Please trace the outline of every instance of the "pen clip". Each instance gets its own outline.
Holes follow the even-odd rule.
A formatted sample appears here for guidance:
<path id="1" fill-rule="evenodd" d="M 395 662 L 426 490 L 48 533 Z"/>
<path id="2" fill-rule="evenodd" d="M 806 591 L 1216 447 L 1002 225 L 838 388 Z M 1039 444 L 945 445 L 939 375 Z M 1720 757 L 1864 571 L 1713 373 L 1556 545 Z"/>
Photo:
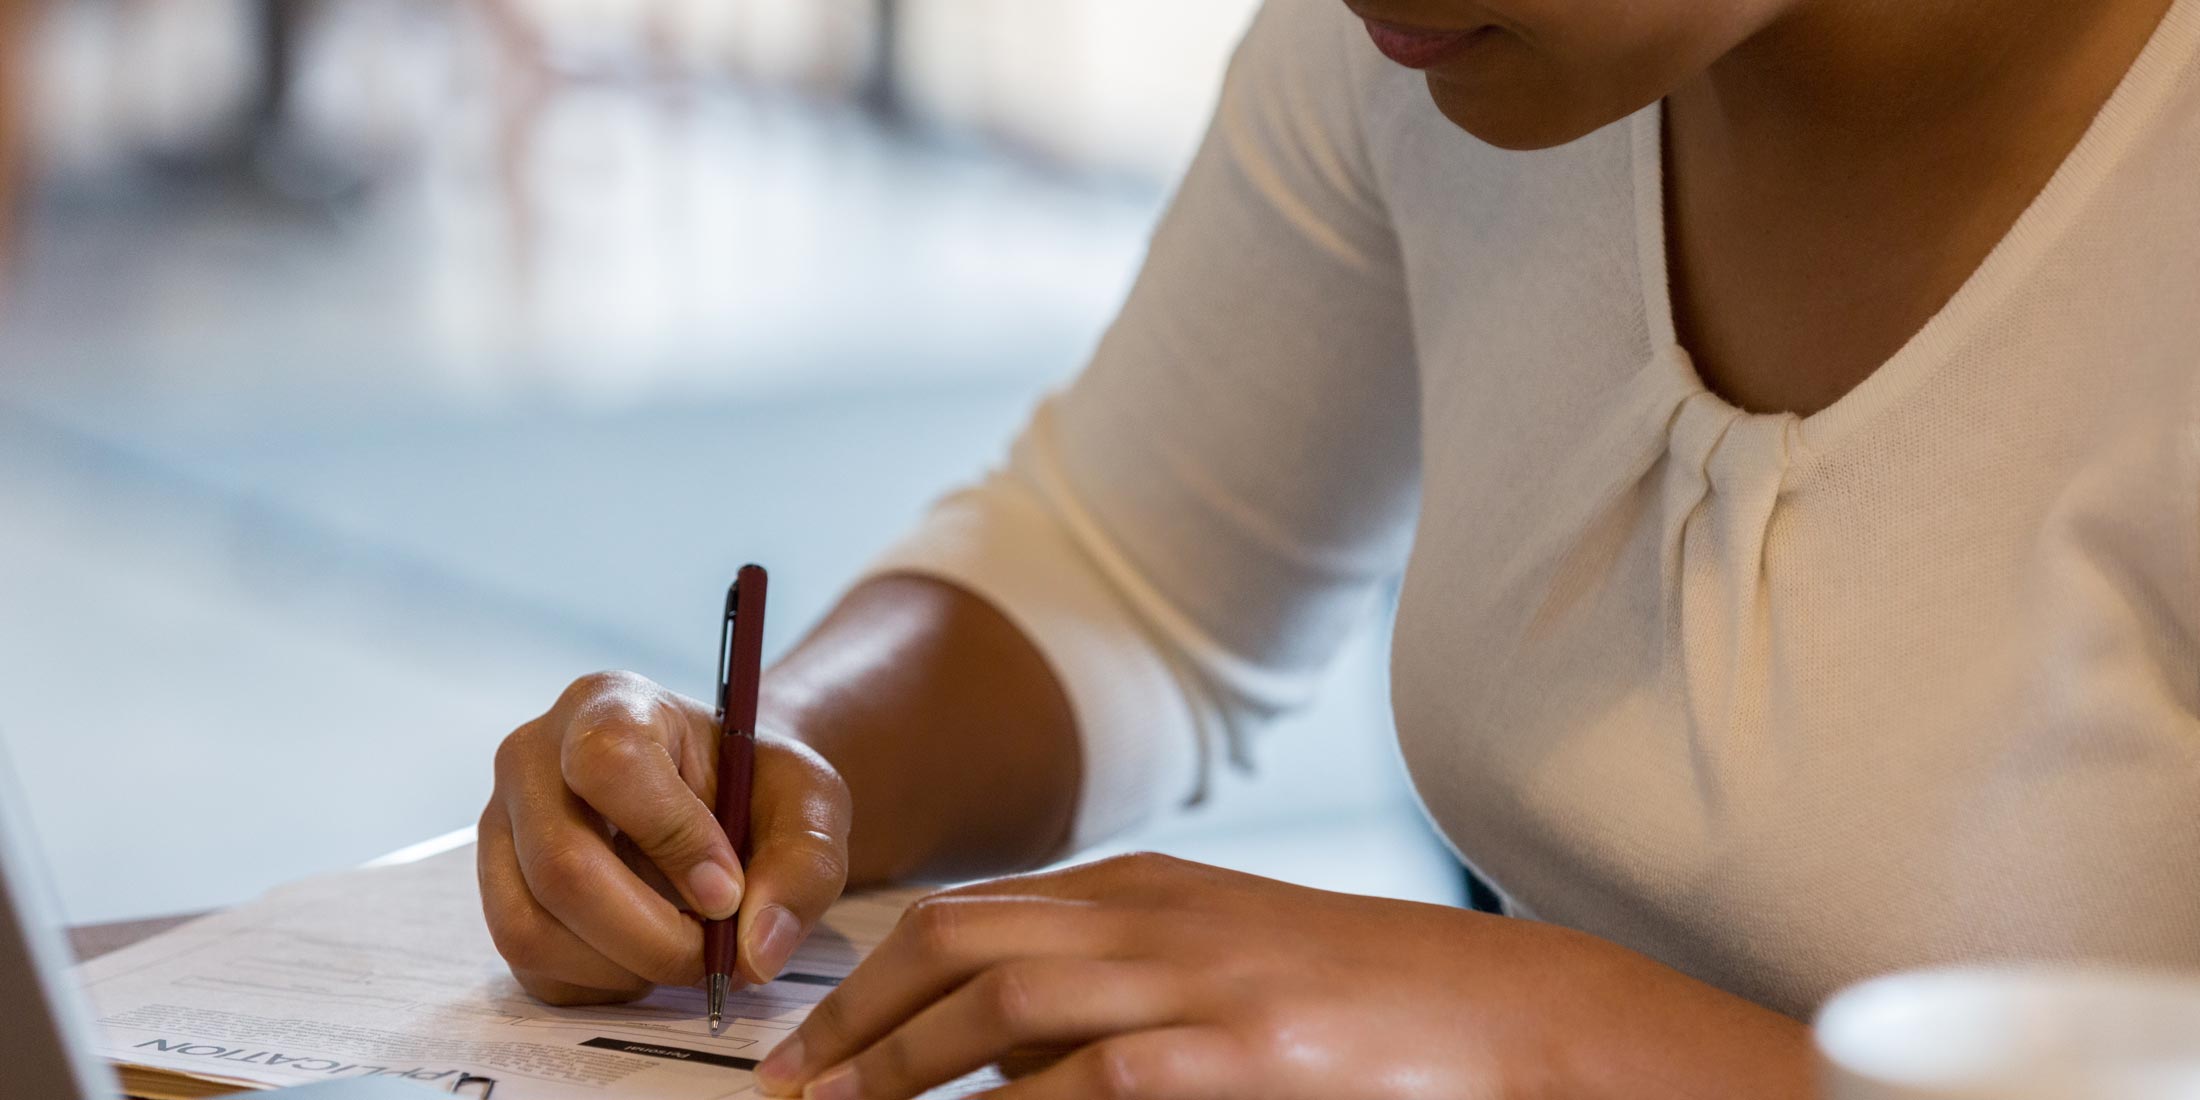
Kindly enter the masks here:
<path id="1" fill-rule="evenodd" d="M 719 655 L 715 696 L 717 720 L 722 727 L 726 717 L 732 676 L 732 650 L 738 604 L 739 584 L 737 580 L 727 591 L 721 634 L 721 649 Z"/>

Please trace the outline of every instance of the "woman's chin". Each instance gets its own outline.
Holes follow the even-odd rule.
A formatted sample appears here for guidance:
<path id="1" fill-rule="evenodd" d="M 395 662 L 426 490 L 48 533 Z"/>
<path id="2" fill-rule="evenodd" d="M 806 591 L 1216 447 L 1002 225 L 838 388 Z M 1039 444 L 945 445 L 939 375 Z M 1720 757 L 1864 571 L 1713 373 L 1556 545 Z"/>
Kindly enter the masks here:
<path id="1" fill-rule="evenodd" d="M 1558 96 L 1521 93 L 1496 93 L 1484 88 L 1469 88 L 1445 80 L 1440 74 L 1431 72 L 1427 79 L 1428 89 L 1439 111 L 1452 123 L 1483 142 L 1502 149 L 1521 151 L 1545 149 L 1567 144 L 1616 121 L 1619 116 L 1605 117 L 1574 110 Z"/>

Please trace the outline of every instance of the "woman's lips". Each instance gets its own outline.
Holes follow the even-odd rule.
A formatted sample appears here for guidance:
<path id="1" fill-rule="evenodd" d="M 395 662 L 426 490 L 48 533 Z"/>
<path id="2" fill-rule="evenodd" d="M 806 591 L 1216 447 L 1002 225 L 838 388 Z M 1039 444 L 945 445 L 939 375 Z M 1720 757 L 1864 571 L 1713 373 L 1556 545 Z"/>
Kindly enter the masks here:
<path id="1" fill-rule="evenodd" d="M 1365 18 L 1368 31 L 1378 50 L 1395 63 L 1414 69 L 1425 69 L 1441 63 L 1461 52 L 1488 28 L 1460 30 L 1447 30 L 1401 26 Z"/>

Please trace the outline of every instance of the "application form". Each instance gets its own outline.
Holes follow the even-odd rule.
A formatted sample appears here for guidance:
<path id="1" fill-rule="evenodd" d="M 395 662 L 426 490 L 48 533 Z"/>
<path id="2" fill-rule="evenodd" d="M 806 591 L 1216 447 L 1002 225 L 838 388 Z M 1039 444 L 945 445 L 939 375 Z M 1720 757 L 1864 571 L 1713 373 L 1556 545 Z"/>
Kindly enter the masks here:
<path id="1" fill-rule="evenodd" d="M 536 1002 L 513 981 L 489 939 L 480 910 L 471 846 L 421 863 L 351 872 L 294 883 L 256 901 L 92 961 L 80 969 L 105 1033 L 100 1053 L 117 1065 L 132 1096 L 181 1097 L 357 1076 L 395 1076 L 494 1100 L 710 1100 L 758 1096 L 750 1071 L 888 932 L 916 891 L 853 895 L 836 904 L 778 981 L 734 995 L 722 1035 L 708 1034 L 700 989 L 661 989 L 637 1003 L 567 1009 Z M 1001 1083 L 997 1075 L 980 1074 L 931 1095 L 958 1097 Z"/>

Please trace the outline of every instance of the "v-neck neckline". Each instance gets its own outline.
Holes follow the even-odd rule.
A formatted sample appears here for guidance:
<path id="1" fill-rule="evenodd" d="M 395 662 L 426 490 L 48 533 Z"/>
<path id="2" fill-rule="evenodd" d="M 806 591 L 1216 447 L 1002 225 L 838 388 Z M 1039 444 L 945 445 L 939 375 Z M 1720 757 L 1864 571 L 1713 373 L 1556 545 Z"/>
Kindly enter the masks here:
<path id="1" fill-rule="evenodd" d="M 1657 102 L 1632 117 L 1631 147 L 1638 267 L 1651 361 L 1664 361 L 1682 377 L 1695 399 L 1714 402 L 1731 417 L 1789 421 L 1805 449 L 1822 452 L 1896 402 L 1936 371 L 2039 261 L 2042 253 L 2058 240 L 2163 107 L 2200 40 L 2200 0 L 2175 0 L 2072 150 L 2008 230 L 1936 314 L 1858 384 L 1829 405 L 1810 414 L 1745 411 L 1708 388 L 1678 338 L 1671 296 L 1665 201 L 1664 101 Z"/>

